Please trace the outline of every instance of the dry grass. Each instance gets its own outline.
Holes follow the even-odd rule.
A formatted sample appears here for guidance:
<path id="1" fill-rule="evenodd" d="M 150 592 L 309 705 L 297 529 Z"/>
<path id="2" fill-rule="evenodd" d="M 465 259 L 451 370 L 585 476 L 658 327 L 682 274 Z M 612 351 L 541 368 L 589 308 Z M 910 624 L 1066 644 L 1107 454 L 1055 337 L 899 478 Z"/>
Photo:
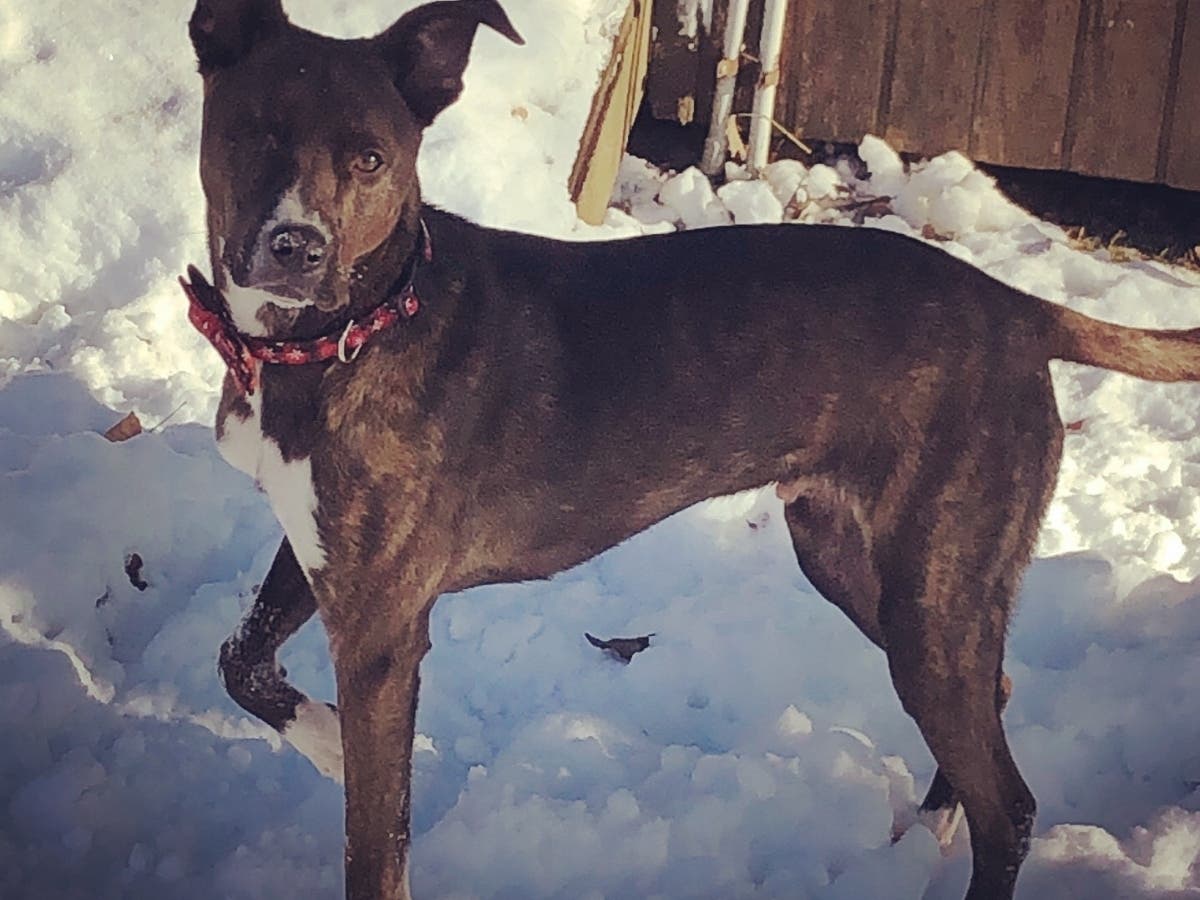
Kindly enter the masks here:
<path id="1" fill-rule="evenodd" d="M 1120 230 L 1106 240 L 1098 236 L 1088 234 L 1083 225 L 1065 229 L 1074 247 L 1091 253 L 1102 249 L 1107 251 L 1111 259 L 1117 262 L 1124 262 L 1134 260 L 1151 260 L 1179 266 L 1200 272 L 1200 244 L 1181 254 L 1171 253 L 1165 249 L 1156 254 L 1151 254 L 1125 243 L 1127 236 L 1126 231 Z"/>

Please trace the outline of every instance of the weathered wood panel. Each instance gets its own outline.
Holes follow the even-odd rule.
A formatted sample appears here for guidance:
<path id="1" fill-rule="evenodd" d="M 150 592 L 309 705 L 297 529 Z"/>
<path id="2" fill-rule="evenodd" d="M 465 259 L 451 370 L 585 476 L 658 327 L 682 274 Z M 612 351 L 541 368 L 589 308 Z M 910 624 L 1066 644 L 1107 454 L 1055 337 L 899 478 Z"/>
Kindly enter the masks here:
<path id="1" fill-rule="evenodd" d="M 890 24 L 897 0 L 843 0 L 837 4 L 824 0 L 793 0 L 785 30 L 782 57 L 783 81 L 778 99 L 777 118 L 804 134 L 818 136 L 858 136 L 879 131 L 879 100 L 890 33 Z"/>
<path id="2" fill-rule="evenodd" d="M 1188 0 L 1185 11 L 1186 18 L 1183 33 L 1172 125 L 1168 144 L 1165 177 L 1169 184 L 1200 191 L 1200 0 Z"/>
<path id="3" fill-rule="evenodd" d="M 1153 182 L 1156 175 L 1158 150 L 1168 89 L 1171 51 L 1175 30 L 1176 3 L 1171 0 L 1086 0 L 1077 48 L 1071 108 L 1068 118 L 1064 167 L 1081 173 Z"/>
<path id="4" fill-rule="evenodd" d="M 897 11 L 896 53 L 889 106 L 882 114 L 885 138 L 896 149 L 919 151 L 931 146 L 946 148 L 967 148 L 970 140 L 974 93 L 987 0 L 900 0 Z"/>
<path id="5" fill-rule="evenodd" d="M 999 0 L 991 5 L 985 26 L 979 72 L 978 100 L 972 124 L 969 155 L 978 160 L 1028 168 L 1058 168 L 1063 160 L 1063 141 L 1069 105 L 1071 76 L 1081 0 Z"/>
<path id="6" fill-rule="evenodd" d="M 1200 0 L 792 0 L 785 39 L 777 119 L 804 138 L 856 142 L 869 130 L 883 135 L 898 149 L 930 155 L 957 148 L 981 160 L 1011 166 L 1057 169 L 1200 189 Z M 656 39 L 647 90 L 658 118 L 676 118 L 679 108 L 706 124 L 719 50 L 713 36 L 680 37 L 675 0 L 658 0 L 655 6 Z M 735 110 L 747 112 L 756 65 L 744 56 Z M 752 3 L 746 38 L 751 54 L 755 53 L 760 4 Z M 724 12 L 722 0 L 715 0 L 713 35 L 721 35 Z"/>

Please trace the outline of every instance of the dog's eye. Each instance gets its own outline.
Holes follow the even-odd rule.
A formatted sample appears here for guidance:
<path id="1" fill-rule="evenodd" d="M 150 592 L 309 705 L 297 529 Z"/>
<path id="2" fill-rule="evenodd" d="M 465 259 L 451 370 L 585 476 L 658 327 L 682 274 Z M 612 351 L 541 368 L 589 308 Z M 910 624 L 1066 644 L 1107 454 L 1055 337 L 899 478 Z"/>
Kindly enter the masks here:
<path id="1" fill-rule="evenodd" d="M 352 167 L 356 172 L 367 174 L 374 173 L 384 166 L 385 160 L 380 152 L 372 149 L 359 153 L 352 163 Z"/>

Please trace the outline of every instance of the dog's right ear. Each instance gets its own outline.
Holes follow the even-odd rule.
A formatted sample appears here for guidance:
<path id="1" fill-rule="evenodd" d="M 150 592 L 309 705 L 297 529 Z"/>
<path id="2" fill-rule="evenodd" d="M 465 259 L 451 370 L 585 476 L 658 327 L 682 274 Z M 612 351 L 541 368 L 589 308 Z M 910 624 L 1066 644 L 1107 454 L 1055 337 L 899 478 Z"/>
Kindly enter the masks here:
<path id="1" fill-rule="evenodd" d="M 189 34 L 198 59 L 200 73 L 206 76 L 219 69 L 232 65 L 242 58 L 255 44 L 287 26 L 288 21 L 282 7 L 282 0 L 198 0 L 188 24 Z"/>
<path id="2" fill-rule="evenodd" d="M 439 113 L 459 96 L 463 87 L 462 77 L 478 25 L 487 25 L 516 44 L 525 44 L 496 0 L 437 0 L 408 12 L 373 41 L 378 51 L 394 68 L 396 85 L 410 109 L 424 125 L 429 125 Z"/>

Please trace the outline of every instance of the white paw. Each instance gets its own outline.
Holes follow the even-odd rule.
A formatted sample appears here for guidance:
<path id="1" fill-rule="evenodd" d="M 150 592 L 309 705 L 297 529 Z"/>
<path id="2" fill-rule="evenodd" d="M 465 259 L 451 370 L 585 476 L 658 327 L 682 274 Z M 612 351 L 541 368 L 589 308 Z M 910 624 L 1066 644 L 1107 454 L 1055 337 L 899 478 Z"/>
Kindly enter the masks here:
<path id="1" fill-rule="evenodd" d="M 929 829 L 936 839 L 943 854 L 949 853 L 951 846 L 963 819 L 963 806 L 957 802 L 953 807 L 917 812 L 917 821 Z"/>
<path id="2" fill-rule="evenodd" d="M 327 704 L 310 701 L 306 701 L 297 707 L 295 719 L 282 730 L 283 737 L 312 762 L 321 773 L 340 784 L 344 782 L 344 767 L 340 723 L 337 712 Z"/>
<path id="3" fill-rule="evenodd" d="M 891 840 L 893 844 L 897 843 L 913 825 L 919 824 L 927 828 L 936 839 L 943 855 L 949 855 L 963 818 L 963 810 L 961 804 L 956 804 L 953 808 L 926 811 L 910 806 L 894 814 Z"/>

